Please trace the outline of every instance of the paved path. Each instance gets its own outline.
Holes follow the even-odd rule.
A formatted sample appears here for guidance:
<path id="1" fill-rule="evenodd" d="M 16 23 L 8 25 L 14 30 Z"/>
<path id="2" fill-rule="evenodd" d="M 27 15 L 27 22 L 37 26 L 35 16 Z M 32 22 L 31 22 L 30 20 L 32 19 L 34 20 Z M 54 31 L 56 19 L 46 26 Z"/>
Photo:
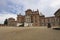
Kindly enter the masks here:
<path id="1" fill-rule="evenodd" d="M 22 27 L 24 28 L 14 27 L 1 27 L 0 30 L 0 40 L 60 40 L 60 30 L 53 30 L 52 28 L 50 29 L 49 27 L 49 29 L 45 27 L 46 28 L 42 27 L 33 27 L 35 28 L 31 27 L 24 27 L 26 28 Z"/>

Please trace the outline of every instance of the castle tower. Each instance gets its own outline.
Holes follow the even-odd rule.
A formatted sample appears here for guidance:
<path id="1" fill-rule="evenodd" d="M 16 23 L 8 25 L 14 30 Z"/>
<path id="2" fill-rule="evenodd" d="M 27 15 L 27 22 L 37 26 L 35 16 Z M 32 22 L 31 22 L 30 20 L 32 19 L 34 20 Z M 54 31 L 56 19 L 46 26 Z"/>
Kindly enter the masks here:
<path id="1" fill-rule="evenodd" d="M 32 14 L 32 10 L 31 9 L 27 9 L 25 12 L 26 15 L 31 15 Z"/>
<path id="2" fill-rule="evenodd" d="M 8 26 L 17 26 L 16 23 L 17 25 L 17 20 L 16 22 L 14 18 L 8 18 Z"/>
<path id="3" fill-rule="evenodd" d="M 40 17 L 39 18 L 40 14 L 39 16 L 39 10 L 35 11 L 33 11 L 32 20 L 33 18 L 33 26 L 40 26 L 40 19 L 39 21 Z"/>
<path id="4" fill-rule="evenodd" d="M 20 14 L 18 15 L 17 16 L 17 26 L 19 26 L 23 24 L 24 22 L 25 16 L 24 16 Z"/>
<path id="5" fill-rule="evenodd" d="M 32 16 L 31 18 L 32 14 L 32 10 L 30 9 L 26 10 L 25 12 L 26 16 L 25 14 L 25 26 L 32 26 L 31 20 Z"/>

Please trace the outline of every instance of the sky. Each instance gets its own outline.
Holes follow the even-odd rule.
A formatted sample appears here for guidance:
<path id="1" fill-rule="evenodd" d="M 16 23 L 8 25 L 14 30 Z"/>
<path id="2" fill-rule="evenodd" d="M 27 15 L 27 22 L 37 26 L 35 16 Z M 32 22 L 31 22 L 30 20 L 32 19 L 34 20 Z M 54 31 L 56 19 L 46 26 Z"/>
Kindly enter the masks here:
<path id="1" fill-rule="evenodd" d="M 7 19 L 11 17 L 15 18 L 16 20 L 17 14 L 20 14 L 20 12 L 23 16 L 25 14 L 25 10 L 29 9 L 33 10 L 37 10 L 38 8 L 39 12 L 40 12 L 47 17 L 54 16 L 54 14 L 60 7 L 60 0 L 0 0 L 0 24 L 3 24 L 5 19 Z"/>

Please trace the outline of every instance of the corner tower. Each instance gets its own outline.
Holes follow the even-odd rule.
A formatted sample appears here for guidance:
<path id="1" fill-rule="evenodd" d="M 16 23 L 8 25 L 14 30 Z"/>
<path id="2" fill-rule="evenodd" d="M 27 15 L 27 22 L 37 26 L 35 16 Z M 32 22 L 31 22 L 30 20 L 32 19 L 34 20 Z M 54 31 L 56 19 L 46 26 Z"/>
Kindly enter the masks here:
<path id="1" fill-rule="evenodd" d="M 31 15 L 32 14 L 32 10 L 31 9 L 27 9 L 25 12 L 26 15 Z"/>
<path id="2" fill-rule="evenodd" d="M 32 16 L 32 10 L 31 9 L 27 9 L 25 12 L 26 16 L 25 14 L 25 23 L 24 21 L 25 24 L 23 25 L 28 26 L 32 26 L 32 22 L 31 24 L 32 18 L 31 20 Z"/>

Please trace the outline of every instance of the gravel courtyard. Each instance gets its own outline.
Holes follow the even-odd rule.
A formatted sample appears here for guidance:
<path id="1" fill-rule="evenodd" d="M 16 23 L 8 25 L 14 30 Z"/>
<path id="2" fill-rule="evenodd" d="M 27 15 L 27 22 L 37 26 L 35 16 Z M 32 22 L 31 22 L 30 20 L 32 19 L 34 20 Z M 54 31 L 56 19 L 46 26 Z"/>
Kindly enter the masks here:
<path id="1" fill-rule="evenodd" d="M 40 27 L 0 27 L 0 40 L 60 40 L 60 30 L 53 30 L 52 28 Z"/>

